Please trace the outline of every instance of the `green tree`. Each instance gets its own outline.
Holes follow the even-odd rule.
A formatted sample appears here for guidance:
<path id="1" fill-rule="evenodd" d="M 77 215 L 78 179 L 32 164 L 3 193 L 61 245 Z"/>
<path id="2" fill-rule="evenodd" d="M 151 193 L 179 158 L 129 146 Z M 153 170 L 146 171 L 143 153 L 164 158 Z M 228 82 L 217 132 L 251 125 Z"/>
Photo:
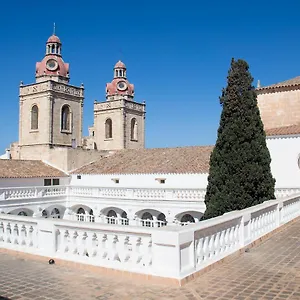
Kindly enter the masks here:
<path id="1" fill-rule="evenodd" d="M 203 219 L 206 219 L 218 216 L 230 211 L 243 209 L 263 202 L 267 200 L 274 199 L 274 192 L 275 180 L 272 176 L 270 168 L 271 159 L 266 143 L 266 138 L 257 102 L 257 98 L 255 90 L 252 84 L 253 79 L 249 71 L 249 66 L 246 61 L 240 59 L 236 61 L 232 59 L 227 79 L 227 87 L 223 90 L 220 99 L 220 103 L 222 107 L 222 111 L 216 144 L 210 158 L 210 169 L 208 179 L 207 192 L 205 197 L 206 209 Z"/>

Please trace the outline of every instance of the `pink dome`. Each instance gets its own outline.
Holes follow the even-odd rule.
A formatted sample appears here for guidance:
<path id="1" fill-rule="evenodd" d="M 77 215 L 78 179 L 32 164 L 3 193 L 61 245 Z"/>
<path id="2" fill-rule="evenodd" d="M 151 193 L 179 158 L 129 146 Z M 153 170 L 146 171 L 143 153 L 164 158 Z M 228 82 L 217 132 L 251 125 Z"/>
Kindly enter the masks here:
<path id="1" fill-rule="evenodd" d="M 61 45 L 61 42 L 59 38 L 55 35 L 54 34 L 48 38 L 47 43 L 60 43 Z"/>
<path id="2" fill-rule="evenodd" d="M 64 62 L 60 56 L 52 55 L 47 55 L 41 62 L 37 62 L 36 67 L 36 77 L 47 75 L 57 75 L 65 77 L 69 77 L 69 64 Z M 51 64 L 52 64 L 50 69 L 49 64 L 49 62 Z"/>
<path id="3" fill-rule="evenodd" d="M 115 65 L 114 69 L 115 68 L 122 68 L 126 69 L 126 65 L 121 61 L 119 60 Z"/>
<path id="4" fill-rule="evenodd" d="M 134 85 L 129 83 L 129 81 L 123 78 L 114 78 L 111 83 L 107 83 L 106 86 L 106 94 L 107 96 L 116 95 L 127 95 L 134 96 Z M 125 83 L 127 87 L 123 90 L 119 90 L 117 87 L 119 82 L 123 82 Z"/>

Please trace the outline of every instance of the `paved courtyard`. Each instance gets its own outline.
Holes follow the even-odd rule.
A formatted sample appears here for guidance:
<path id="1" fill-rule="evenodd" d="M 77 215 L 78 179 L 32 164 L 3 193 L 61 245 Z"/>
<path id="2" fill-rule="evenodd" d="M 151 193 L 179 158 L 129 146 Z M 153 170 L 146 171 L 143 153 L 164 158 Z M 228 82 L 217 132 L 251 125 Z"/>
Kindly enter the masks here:
<path id="1" fill-rule="evenodd" d="M 282 231 L 275 234 L 270 239 L 233 260 L 220 265 L 181 288 L 147 284 L 139 282 L 131 282 L 125 279 L 108 277 L 89 271 L 77 270 L 73 267 L 54 265 L 49 265 L 45 262 L 17 257 L 0 251 L 0 295 L 0 299 L 27 299 L 38 300 L 55 299 L 59 300 L 74 299 L 79 300 L 102 299 L 131 299 L 167 299 L 189 300 L 196 299 L 290 299 L 296 300 L 300 298 L 300 219 Z"/>

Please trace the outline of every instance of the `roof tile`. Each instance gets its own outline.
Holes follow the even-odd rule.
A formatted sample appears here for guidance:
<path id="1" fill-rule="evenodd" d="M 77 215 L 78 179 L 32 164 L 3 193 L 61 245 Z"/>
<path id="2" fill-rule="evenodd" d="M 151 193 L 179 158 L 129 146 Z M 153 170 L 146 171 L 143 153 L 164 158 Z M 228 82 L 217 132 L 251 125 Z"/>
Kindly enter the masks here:
<path id="1" fill-rule="evenodd" d="M 104 157 L 94 162 L 84 166 L 72 172 L 74 174 L 154 174 L 183 173 L 208 173 L 210 156 L 213 146 L 194 146 L 190 147 L 166 148 L 140 149 L 117 150 L 112 156 Z"/>
<path id="2" fill-rule="evenodd" d="M 300 134 L 300 124 L 296 124 L 296 125 L 287 126 L 275 128 L 267 129 L 266 131 L 266 135 L 268 136 L 272 136 L 289 135 L 295 135 Z"/>
<path id="3" fill-rule="evenodd" d="M 49 177 L 66 177 L 69 176 L 65 173 L 39 160 L 14 160 L 0 159 L 0 178 L 26 178 Z"/>

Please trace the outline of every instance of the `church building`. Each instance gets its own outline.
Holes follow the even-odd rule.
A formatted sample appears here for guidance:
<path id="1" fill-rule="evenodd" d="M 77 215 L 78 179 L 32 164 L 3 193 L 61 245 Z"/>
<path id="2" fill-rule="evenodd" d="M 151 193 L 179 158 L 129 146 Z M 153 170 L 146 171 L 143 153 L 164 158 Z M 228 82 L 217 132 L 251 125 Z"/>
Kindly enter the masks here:
<path id="1" fill-rule="evenodd" d="M 106 85 L 106 101 L 94 103 L 94 125 L 89 128 L 89 137 L 83 137 L 84 85 L 76 86 L 70 84 L 70 77 L 69 64 L 64 62 L 62 55 L 62 44 L 59 38 L 54 34 L 47 40 L 44 58 L 36 64 L 35 83 L 29 84 L 20 83 L 19 100 L 19 141 L 11 145 L 10 154 L 12 159 L 29 159 L 44 160 L 65 171 L 69 171 L 100 158 L 111 154 L 110 150 L 133 149 L 145 148 L 145 103 L 139 103 L 134 101 L 134 85 L 127 80 L 127 70 L 125 64 L 120 61 L 115 65 L 112 82 Z"/>

